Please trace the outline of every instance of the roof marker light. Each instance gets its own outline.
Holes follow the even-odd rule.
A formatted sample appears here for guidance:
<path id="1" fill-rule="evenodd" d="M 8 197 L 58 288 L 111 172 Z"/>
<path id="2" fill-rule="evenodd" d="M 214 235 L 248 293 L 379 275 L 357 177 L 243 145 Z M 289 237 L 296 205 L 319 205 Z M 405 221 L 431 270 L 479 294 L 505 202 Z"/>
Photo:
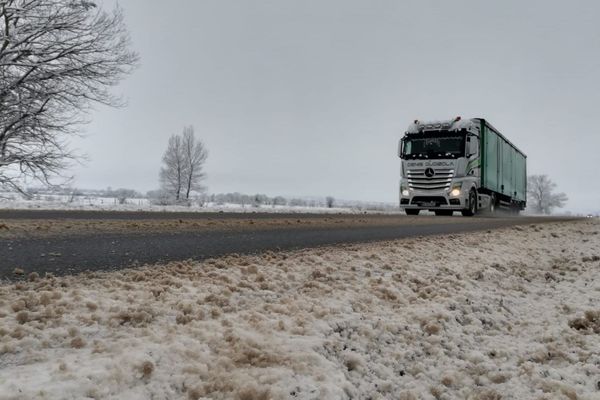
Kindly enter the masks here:
<path id="1" fill-rule="evenodd" d="M 416 119 L 414 120 L 414 124 L 418 124 L 419 121 Z"/>
<path id="2" fill-rule="evenodd" d="M 457 116 L 455 119 L 455 121 L 460 121 L 461 120 L 461 116 Z"/>

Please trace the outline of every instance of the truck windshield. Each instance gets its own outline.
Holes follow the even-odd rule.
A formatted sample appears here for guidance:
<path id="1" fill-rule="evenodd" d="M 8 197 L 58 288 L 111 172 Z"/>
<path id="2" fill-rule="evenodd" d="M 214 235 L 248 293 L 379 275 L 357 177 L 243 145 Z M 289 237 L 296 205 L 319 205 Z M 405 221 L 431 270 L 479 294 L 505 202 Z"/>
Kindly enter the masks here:
<path id="1" fill-rule="evenodd" d="M 429 158 L 456 158 L 464 156 L 465 152 L 465 135 L 436 133 L 432 135 L 425 133 L 406 138 L 404 141 L 403 154 L 404 158 L 414 159 Z"/>

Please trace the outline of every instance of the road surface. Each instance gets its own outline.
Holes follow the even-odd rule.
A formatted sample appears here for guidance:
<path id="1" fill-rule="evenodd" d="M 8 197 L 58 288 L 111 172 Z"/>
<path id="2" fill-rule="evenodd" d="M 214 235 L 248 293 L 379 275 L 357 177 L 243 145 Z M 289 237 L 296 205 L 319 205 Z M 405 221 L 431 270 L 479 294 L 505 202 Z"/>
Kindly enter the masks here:
<path id="1" fill-rule="evenodd" d="M 0 238 L 0 279 L 15 279 L 14 268 L 20 268 L 27 274 L 34 271 L 42 275 L 47 271 L 57 275 L 72 274 L 90 270 L 108 270 L 122 268 L 133 265 L 190 259 L 199 260 L 233 253 L 242 254 L 256 253 L 267 250 L 282 250 L 383 240 L 494 229 L 521 224 L 559 222 L 566 219 L 533 217 L 492 218 L 436 217 L 427 216 L 411 217 L 361 214 L 357 216 L 343 216 L 349 221 L 342 226 L 324 223 L 311 226 L 258 226 L 254 228 L 233 228 L 221 230 L 201 228 L 191 231 L 93 233 L 36 237 Z M 315 214 L 284 214 L 257 213 L 245 214 L 109 212 L 67 211 L 0 211 L 0 222 L 41 219 L 45 221 L 101 219 L 105 220 L 168 219 L 232 219 L 275 220 L 282 218 L 330 220 L 332 216 Z M 352 224 L 353 219 L 358 220 L 370 223 Z"/>

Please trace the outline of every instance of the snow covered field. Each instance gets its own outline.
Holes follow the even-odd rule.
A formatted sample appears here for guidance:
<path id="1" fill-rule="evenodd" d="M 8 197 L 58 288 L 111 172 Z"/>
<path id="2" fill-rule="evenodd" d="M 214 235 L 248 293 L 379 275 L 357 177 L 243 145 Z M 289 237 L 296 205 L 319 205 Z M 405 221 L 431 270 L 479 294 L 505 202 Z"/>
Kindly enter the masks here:
<path id="1" fill-rule="evenodd" d="M 496 231 L 247 256 L 235 256 L 201 262 L 186 262 L 108 273 L 94 273 L 62 278 L 30 276 L 26 280 L 0 285 L 0 399 L 78 399 L 82 398 L 155 399 L 452 399 L 490 400 L 507 399 L 600 399 L 600 278 L 600 223 L 589 221 L 508 228 Z"/>
<path id="2" fill-rule="evenodd" d="M 214 203 L 208 202 L 201 206 L 196 203 L 189 205 L 159 205 L 153 204 L 146 198 L 134 198 L 128 199 L 122 204 L 115 197 L 52 195 L 42 195 L 30 200 L 23 199 L 21 195 L 14 193 L 0 192 L 0 209 L 17 209 L 22 210 L 26 209 L 39 210 L 78 210 L 101 211 L 143 211 L 166 212 L 227 212 L 250 213 L 257 212 L 280 213 L 327 213 L 331 214 L 348 213 L 363 213 L 366 206 L 362 205 L 343 207 L 307 206 L 277 205 L 244 205 L 228 203 Z M 393 205 L 381 203 L 373 203 L 376 208 L 383 210 L 387 213 L 399 213 L 398 209 Z"/>

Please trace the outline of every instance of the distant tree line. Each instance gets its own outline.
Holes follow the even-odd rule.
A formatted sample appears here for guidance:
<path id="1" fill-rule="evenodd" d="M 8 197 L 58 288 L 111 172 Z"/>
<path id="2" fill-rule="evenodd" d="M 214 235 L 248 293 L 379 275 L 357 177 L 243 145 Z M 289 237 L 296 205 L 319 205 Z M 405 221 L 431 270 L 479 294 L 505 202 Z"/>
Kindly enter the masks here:
<path id="1" fill-rule="evenodd" d="M 264 194 L 258 194 L 250 195 L 237 192 L 232 193 L 212 194 L 207 197 L 207 201 L 218 205 L 227 204 L 236 204 L 244 206 L 253 206 L 257 207 L 262 206 L 294 206 L 315 207 L 324 206 L 326 202 L 313 199 L 289 198 L 278 196 L 270 197 Z"/>
<path id="2" fill-rule="evenodd" d="M 211 194 L 205 196 L 205 201 L 216 205 L 231 204 L 235 204 L 243 206 L 252 206 L 256 207 L 265 206 L 279 206 L 302 207 L 351 208 L 357 210 L 386 211 L 391 211 L 397 209 L 396 203 L 373 202 L 357 201 L 340 201 L 331 196 L 323 198 L 307 198 L 276 196 L 270 197 L 264 194 L 258 194 L 250 195 L 237 192 L 231 193 Z"/>
<path id="3" fill-rule="evenodd" d="M 192 192 L 184 205 L 203 207 L 209 204 L 218 206 L 228 204 L 238 205 L 244 207 L 262 207 L 269 206 L 274 207 L 281 206 L 314 208 L 319 207 L 336 208 L 349 208 L 361 211 L 394 211 L 398 205 L 391 203 L 355 201 L 340 201 L 331 196 L 323 198 L 305 198 L 293 197 L 289 198 L 281 195 L 271 196 L 264 194 L 245 194 L 238 192 L 210 194 L 203 192 Z M 120 204 L 124 204 L 131 199 L 148 199 L 151 204 L 160 205 L 169 205 L 174 204 L 173 199 L 168 193 L 161 189 L 148 191 L 144 194 L 133 189 L 108 187 L 104 189 L 83 189 L 66 186 L 45 186 L 41 187 L 29 187 L 25 189 L 26 198 L 37 200 L 58 200 L 52 196 L 61 196 L 63 201 L 72 202 L 77 199 L 102 198 L 113 198 Z"/>
<path id="4" fill-rule="evenodd" d="M 87 190 L 75 188 L 68 186 L 46 186 L 42 187 L 28 187 L 24 190 L 26 199 L 40 199 L 44 196 L 66 196 L 68 202 L 73 202 L 75 198 L 82 197 L 89 197 L 112 198 L 117 199 L 118 203 L 122 204 L 126 203 L 127 199 L 139 199 L 144 198 L 143 194 L 133 189 L 123 188 L 114 189 L 110 187 L 103 189 L 97 189 Z"/>

